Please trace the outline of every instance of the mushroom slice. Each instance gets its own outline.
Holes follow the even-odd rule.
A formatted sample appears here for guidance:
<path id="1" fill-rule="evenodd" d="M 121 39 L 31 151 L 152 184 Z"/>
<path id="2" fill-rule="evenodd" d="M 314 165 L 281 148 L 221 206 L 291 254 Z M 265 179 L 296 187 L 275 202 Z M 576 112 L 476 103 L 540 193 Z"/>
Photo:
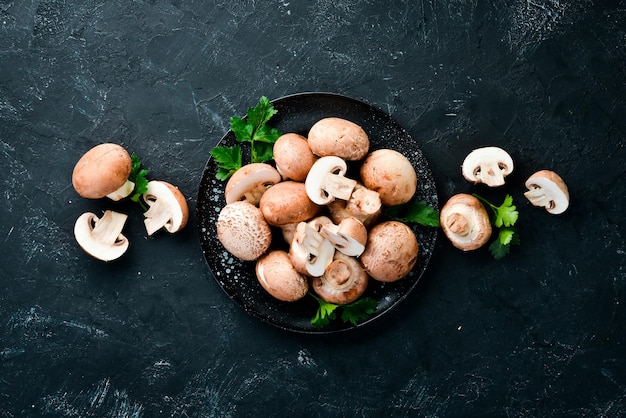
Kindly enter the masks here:
<path id="1" fill-rule="evenodd" d="M 261 197 L 267 188 L 281 181 L 281 177 L 277 170 L 269 164 L 263 163 L 251 163 L 245 165 L 240 168 L 231 176 L 226 185 L 225 190 L 225 199 L 227 204 L 231 203 L 235 201 L 244 200 L 254 205 L 258 205 Z"/>
<path id="2" fill-rule="evenodd" d="M 540 170 L 529 177 L 525 184 L 529 190 L 523 194 L 534 206 L 544 207 L 550 214 L 561 214 L 569 207 L 569 194 L 568 187 L 560 176 L 554 172 L 549 170 Z"/>
<path id="3" fill-rule="evenodd" d="M 404 223 L 397 221 L 383 221 L 370 229 L 365 250 L 361 255 L 360 259 L 367 273 L 374 279 L 383 282 L 392 282 L 401 279 L 411 271 L 417 260 L 419 248 L 417 240 L 412 230 Z"/>
<path id="4" fill-rule="evenodd" d="M 153 180 L 148 183 L 146 192 L 141 196 L 149 208 L 144 214 L 145 217 L 144 222 L 146 230 L 149 236 L 153 235 L 156 231 L 163 227 L 170 233 L 174 233 L 184 228 L 188 219 L 188 207 L 185 198 L 178 188 L 166 182 Z"/>
<path id="5" fill-rule="evenodd" d="M 482 147 L 474 150 L 467 155 L 462 165 L 462 173 L 465 179 L 473 183 L 483 183 L 491 187 L 501 186 L 505 184 L 504 178 L 510 174 L 514 168 L 513 160 L 509 154 L 504 150 L 498 147 Z"/>
<path id="6" fill-rule="evenodd" d="M 73 169 L 72 182 L 75 190 L 82 197 L 92 199 L 98 199 L 106 196 L 115 201 L 119 200 L 131 194 L 135 185 L 128 179 L 132 169 L 132 160 L 127 151 L 121 145 L 110 143 L 105 143 L 93 147 L 80 158 Z"/>
<path id="7" fill-rule="evenodd" d="M 101 218 L 90 212 L 82 214 L 77 220 L 74 227 L 74 234 L 77 241 L 81 248 L 93 257 L 103 261 L 112 261 L 122 256 L 128 250 L 129 243 L 126 237 L 121 233 L 127 218 L 127 215 L 116 212 L 110 210 L 106 210 Z"/>
<path id="8" fill-rule="evenodd" d="M 216 227 L 218 239 L 227 251 L 241 260 L 250 261 L 257 259 L 268 250 L 272 240 L 272 233 L 259 208 L 245 201 L 236 201 L 223 207 L 219 213 Z"/>
<path id="9" fill-rule="evenodd" d="M 322 275 L 327 267 L 332 262 L 335 252 L 335 248 L 332 243 L 321 234 L 316 226 L 310 222 L 300 222 L 296 228 L 290 248 L 290 256 L 295 267 L 299 272 L 314 277 L 318 277 Z"/>
<path id="10" fill-rule="evenodd" d="M 363 223 L 354 218 L 346 218 L 337 225 L 330 223 L 323 226 L 320 233 L 332 243 L 337 250 L 348 256 L 353 256 L 357 257 L 361 255 L 364 250 L 367 239 L 367 230 Z"/>
<path id="11" fill-rule="evenodd" d="M 468 194 L 461 193 L 451 197 L 442 208 L 440 214 L 440 223 L 443 231 L 454 247 L 458 248 L 464 251 L 474 250 L 481 247 L 486 244 L 492 234 L 492 229 L 489 217 L 484 207 L 477 198 Z"/>
<path id="12" fill-rule="evenodd" d="M 330 215 L 334 222 L 338 223 L 347 218 L 355 218 L 362 222 L 367 228 L 378 221 L 382 213 L 382 204 L 379 193 L 373 190 L 368 189 L 363 185 L 358 182 L 353 192 L 348 201 L 339 200 L 335 200 L 328 205 Z"/>
<path id="13" fill-rule="evenodd" d="M 302 299 L 308 291 L 309 287 L 307 278 L 296 271 L 292 264 L 289 256 L 285 251 L 277 250 L 273 250 L 262 256 L 257 260 L 255 270 L 257 279 L 263 288 L 271 295 L 277 299 L 287 302 L 292 302 Z"/>
<path id="14" fill-rule="evenodd" d="M 369 277 L 360 261 L 356 258 L 337 252 L 332 263 L 326 269 L 323 275 L 319 277 L 315 277 L 311 279 L 311 286 L 317 295 L 327 302 L 335 304 L 349 304 L 361 297 L 367 288 L 369 281 Z"/>
<path id="15" fill-rule="evenodd" d="M 350 179 L 344 176 L 347 170 L 347 165 L 344 159 L 334 156 L 328 156 L 320 158 L 313 164 L 305 180 L 306 192 L 310 199 L 315 203 L 319 205 L 325 205 L 331 202 L 336 198 L 344 200 L 348 200 L 357 184 L 356 180 Z"/>

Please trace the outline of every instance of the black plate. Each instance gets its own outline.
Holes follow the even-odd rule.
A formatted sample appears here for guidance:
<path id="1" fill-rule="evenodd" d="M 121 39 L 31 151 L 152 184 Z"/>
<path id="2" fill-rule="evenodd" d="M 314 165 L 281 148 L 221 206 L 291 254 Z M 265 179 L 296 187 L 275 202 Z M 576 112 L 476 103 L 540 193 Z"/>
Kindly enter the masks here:
<path id="1" fill-rule="evenodd" d="M 224 192 L 225 182 L 216 179 L 217 165 L 210 157 L 203 172 L 197 198 L 197 219 L 201 244 L 204 256 L 215 278 L 226 294 L 247 312 L 265 322 L 283 329 L 304 333 L 319 334 L 343 331 L 356 328 L 337 319 L 322 329 L 315 328 L 310 322 L 316 312 L 317 303 L 309 295 L 300 301 L 292 303 L 278 301 L 265 292 L 258 282 L 254 272 L 254 262 L 245 262 L 237 259 L 226 252 L 217 238 L 216 223 L 220 209 L 225 205 Z M 427 161 L 418 145 L 404 129 L 388 115 L 364 102 L 340 95 L 329 93 L 300 93 L 271 101 L 278 112 L 268 123 L 284 133 L 293 132 L 306 136 L 310 127 L 321 118 L 334 116 L 350 120 L 360 125 L 369 135 L 372 149 L 389 148 L 402 152 L 412 163 L 416 170 L 418 181 L 417 198 L 438 209 L 438 201 L 435 183 Z M 375 298 L 379 305 L 373 315 L 358 325 L 360 327 L 387 313 L 409 294 L 423 274 L 431 257 L 437 237 L 437 228 L 413 226 L 419 245 L 419 255 L 416 265 L 409 275 L 393 283 L 382 283 L 371 280 L 366 295 Z M 234 134 L 230 130 L 218 145 L 230 146 L 236 143 Z"/>

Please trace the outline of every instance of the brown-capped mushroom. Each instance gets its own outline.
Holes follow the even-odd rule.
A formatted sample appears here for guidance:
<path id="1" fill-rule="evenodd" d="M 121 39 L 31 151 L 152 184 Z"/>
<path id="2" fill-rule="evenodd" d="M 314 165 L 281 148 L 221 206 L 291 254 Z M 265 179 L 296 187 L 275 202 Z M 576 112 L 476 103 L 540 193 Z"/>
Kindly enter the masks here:
<path id="1" fill-rule="evenodd" d="M 106 196 L 115 201 L 119 200 L 131 194 L 134 189 L 134 183 L 128 180 L 132 167 L 131 157 L 123 147 L 117 144 L 105 143 L 93 147 L 80 158 L 73 169 L 72 182 L 75 190 L 82 197 L 92 199 L 98 199 Z"/>
<path id="2" fill-rule="evenodd" d="M 90 212 L 85 213 L 80 216 L 75 223 L 74 230 L 74 234 L 77 241 L 83 250 L 95 258 L 104 261 L 111 261 L 120 257 L 125 253 L 129 246 L 129 242 L 122 232 L 124 226 L 127 219 L 127 215 L 109 210 L 105 210 L 101 218 Z"/>
<path id="3" fill-rule="evenodd" d="M 263 288 L 271 295 L 279 300 L 287 302 L 293 302 L 302 299 L 307 293 L 309 288 L 308 279 L 304 276 L 297 272 L 292 264 L 289 256 L 285 251 L 279 250 L 273 250 L 260 257 L 257 261 L 255 270 L 257 279 Z"/>
<path id="4" fill-rule="evenodd" d="M 330 156 L 336 156 L 345 160 L 352 161 L 356 161 L 362 159 L 369 152 L 370 143 L 368 135 L 360 126 L 353 122 L 342 118 L 334 117 L 329 117 L 317 121 L 310 129 L 308 135 L 308 144 L 313 153 L 321 157 Z"/>
<path id="5" fill-rule="evenodd" d="M 346 218 L 337 225 L 331 222 L 324 225 L 321 229 L 321 234 L 331 242 L 337 250 L 346 255 L 357 257 L 361 255 L 364 250 L 367 239 L 367 230 L 363 223 L 354 218 Z"/>
<path id="6" fill-rule="evenodd" d="M 334 260 L 328 266 L 322 276 L 311 278 L 311 287 L 319 297 L 327 302 L 335 304 L 348 304 L 353 302 L 363 295 L 367 288 L 369 280 L 369 276 L 365 271 L 360 261 L 356 258 L 337 252 L 334 257 Z"/>
<path id="7" fill-rule="evenodd" d="M 384 221 L 372 227 L 369 232 L 366 247 L 360 258 L 367 273 L 374 279 L 383 282 L 392 282 L 401 279 L 411 271 L 417 261 L 419 248 L 417 239 L 411 229 L 404 223 L 397 221 Z"/>
<path id="8" fill-rule="evenodd" d="M 362 163 L 360 170 L 360 174 L 361 180 L 366 188 L 378 192 L 383 205 L 388 206 L 396 205 L 408 202 L 416 192 L 417 186 L 417 175 L 410 161 L 401 153 L 397 151 L 389 149 L 379 149 L 369 154 Z"/>
<path id="9" fill-rule="evenodd" d="M 146 230 L 149 236 L 154 234 L 158 230 L 163 228 L 170 233 L 178 232 L 186 226 L 188 219 L 189 212 L 187 203 L 184 196 L 179 189 L 168 182 L 154 180 L 148 182 L 146 191 L 143 193 L 142 198 L 150 208 L 144 214 L 145 217 L 144 222 Z"/>
<path id="10" fill-rule="evenodd" d="M 265 191 L 259 203 L 259 207 L 263 215 L 269 224 L 273 226 L 279 226 L 292 223 L 296 223 L 310 219 L 319 213 L 321 208 L 309 199 L 305 187 L 304 183 L 287 180 L 276 184 Z"/>
<path id="11" fill-rule="evenodd" d="M 452 244 L 454 246 L 464 251 L 474 250 L 481 247 L 487 243 L 492 233 L 492 229 L 489 217 L 485 208 L 476 197 L 463 193 L 452 196 L 442 208 L 440 214 L 440 223 L 443 231 Z"/>
<path id="12" fill-rule="evenodd" d="M 307 139 L 301 135 L 293 133 L 286 133 L 279 137 L 274 144 L 273 149 L 273 155 L 277 170 L 284 180 L 290 179 L 296 181 L 304 182 L 310 169 L 317 159 L 309 147 Z"/>
<path id="13" fill-rule="evenodd" d="M 343 159 L 335 156 L 326 156 L 318 159 L 311 168 L 305 180 L 306 192 L 310 199 L 315 203 L 319 205 L 325 205 L 336 199 L 348 200 L 357 184 L 356 180 L 350 179 L 344 176 L 347 170 L 347 164 Z"/>
<path id="14" fill-rule="evenodd" d="M 491 187 L 497 187 L 505 184 L 505 177 L 509 175 L 514 169 L 513 161 L 510 155 L 504 150 L 498 147 L 482 147 L 474 150 L 468 154 L 462 164 L 462 173 L 465 179 L 473 183 L 483 183 Z"/>
<path id="15" fill-rule="evenodd" d="M 336 223 L 340 223 L 343 219 L 350 218 L 355 218 L 362 222 L 367 228 L 379 221 L 382 211 L 382 204 L 379 193 L 373 190 L 368 189 L 363 185 L 358 182 L 353 192 L 347 201 L 337 199 L 327 205 L 332 220 Z"/>
<path id="16" fill-rule="evenodd" d="M 295 269 L 302 274 L 313 277 L 318 277 L 324 274 L 325 269 L 332 261 L 336 250 L 332 243 L 320 233 L 321 227 L 318 218 L 308 222 L 300 222 L 297 226 L 290 248 L 289 254 Z M 326 218 L 330 223 L 330 219 Z"/>
<path id="17" fill-rule="evenodd" d="M 223 207 L 218 215 L 217 226 L 217 235 L 219 240 L 227 251 L 239 259 L 249 261 L 258 259 L 264 253 L 268 250 L 272 240 L 272 233 L 259 208 L 246 201 L 236 201 Z"/>
<path id="18" fill-rule="evenodd" d="M 244 200 L 254 205 L 258 205 L 262 195 L 268 188 L 281 181 L 281 177 L 277 170 L 269 164 L 263 163 L 251 163 L 243 166 L 236 171 L 229 179 L 225 188 L 225 199 L 227 204 L 231 203 L 235 201 Z"/>
<path id="19" fill-rule="evenodd" d="M 540 170 L 529 177 L 525 183 L 525 185 L 529 190 L 523 194 L 530 202 L 534 206 L 544 207 L 550 214 L 562 214 L 569 206 L 569 193 L 567 185 L 559 175 L 552 171 L 548 170 Z"/>

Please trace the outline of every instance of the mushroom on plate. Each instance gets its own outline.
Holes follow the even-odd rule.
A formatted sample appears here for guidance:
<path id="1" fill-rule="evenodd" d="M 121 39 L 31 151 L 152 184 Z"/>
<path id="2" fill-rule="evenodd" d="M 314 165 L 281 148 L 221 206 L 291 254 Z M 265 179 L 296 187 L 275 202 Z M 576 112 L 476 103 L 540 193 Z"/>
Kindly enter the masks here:
<path id="1" fill-rule="evenodd" d="M 440 213 L 440 223 L 443 231 L 454 247 L 466 251 L 474 250 L 481 247 L 487 243 L 492 233 L 492 229 L 489 217 L 486 210 L 477 198 L 471 195 L 463 193 L 459 193 L 451 197 L 443 206 Z"/>
<path id="2" fill-rule="evenodd" d="M 257 261 L 255 269 L 257 279 L 263 288 L 271 295 L 277 299 L 282 301 L 291 302 L 302 299 L 308 291 L 309 287 L 307 278 L 296 271 L 289 256 L 285 251 L 279 250 L 273 250 L 261 256 Z"/>
<path id="3" fill-rule="evenodd" d="M 353 302 L 363 295 L 368 286 L 369 278 L 361 263 L 357 258 L 338 252 L 334 255 L 334 260 L 328 266 L 322 276 L 311 278 L 311 286 L 317 295 L 327 302 L 335 304 L 348 304 Z"/>
<path id="4" fill-rule="evenodd" d="M 262 194 L 271 186 L 281 181 L 281 177 L 277 170 L 269 164 L 263 163 L 251 163 L 243 166 L 236 171 L 229 179 L 225 188 L 225 199 L 227 204 L 231 203 L 235 201 L 244 200 L 254 205 L 258 205 Z"/>
<path id="5" fill-rule="evenodd" d="M 318 159 L 311 168 L 305 180 L 306 192 L 310 199 L 315 203 L 319 205 L 325 205 L 336 199 L 348 200 L 357 184 L 356 180 L 345 177 L 347 166 L 346 162 L 342 158 L 334 156 L 326 156 Z"/>
<path id="6" fill-rule="evenodd" d="M 318 205 L 311 201 L 307 194 L 304 183 L 287 180 L 278 183 L 266 190 L 261 197 L 259 203 L 259 207 L 263 215 L 269 224 L 273 226 L 279 226 L 308 220 L 318 214 L 321 209 Z"/>
<path id="7" fill-rule="evenodd" d="M 360 169 L 360 174 L 361 180 L 366 188 L 378 192 L 383 205 L 388 206 L 396 205 L 408 202 L 416 192 L 417 186 L 417 175 L 411 163 L 406 156 L 399 152 L 391 149 L 380 149 L 370 153 L 364 160 Z"/>
<path id="8" fill-rule="evenodd" d="M 309 147 L 307 139 L 301 135 L 294 133 L 286 133 L 279 137 L 273 145 L 273 155 L 277 170 L 284 180 L 290 179 L 296 181 L 304 182 L 310 169 L 317 159 Z"/>
<path id="9" fill-rule="evenodd" d="M 289 253 L 292 263 L 297 271 L 308 276 L 314 277 L 318 277 L 322 275 L 327 267 L 332 261 L 336 250 L 332 243 L 320 233 L 323 224 L 327 222 L 332 222 L 329 218 L 323 217 L 319 217 L 307 222 L 300 222 L 297 226 L 290 246 Z"/>
<path id="10" fill-rule="evenodd" d="M 144 222 L 147 233 L 151 236 L 158 230 L 163 228 L 170 233 L 174 233 L 183 229 L 187 224 L 189 213 L 187 203 L 184 196 L 179 189 L 168 182 L 154 180 L 148 182 L 146 191 L 143 193 L 142 198 L 150 208 L 144 213 Z"/>
<path id="11" fill-rule="evenodd" d="M 272 239 L 272 234 L 271 230 L 259 208 L 248 202 L 244 201 L 238 201 L 225 205 L 220 211 L 217 222 L 217 235 L 220 242 L 229 253 L 242 260 L 249 261 L 256 260 L 269 249 Z"/>
<path id="12" fill-rule="evenodd" d="M 410 227 L 400 221 L 384 221 L 372 227 L 369 232 L 365 250 L 360 257 L 362 263 L 367 273 L 374 279 L 383 282 L 392 282 L 401 279 L 411 271 L 417 261 L 419 248 L 417 239 Z"/>
<path id="13" fill-rule="evenodd" d="M 346 218 L 337 225 L 331 222 L 322 226 L 320 233 L 332 243 L 337 250 L 349 256 L 353 256 L 357 257 L 361 255 L 364 250 L 367 239 L 367 230 L 363 223 L 354 218 Z"/>
<path id="14" fill-rule="evenodd" d="M 358 182 L 353 192 L 347 201 L 336 199 L 327 205 L 330 216 L 336 224 L 347 218 L 355 218 L 362 222 L 367 227 L 369 227 L 378 221 L 382 213 L 382 204 L 379 193 L 373 190 L 368 189 L 363 185 Z"/>
<path id="15" fill-rule="evenodd" d="M 112 200 L 117 201 L 131 194 L 134 189 L 134 183 L 128 179 L 132 169 L 132 160 L 126 149 L 117 144 L 109 143 L 103 143 L 92 148 L 80 158 L 73 169 L 72 178 L 73 187 L 81 197 L 92 199 L 98 199 L 106 196 Z"/>
<path id="16" fill-rule="evenodd" d="M 82 249 L 95 258 L 104 261 L 111 261 L 120 257 L 125 253 L 129 246 L 129 242 L 122 232 L 124 226 L 127 219 L 127 215 L 116 212 L 107 209 L 100 218 L 90 212 L 84 213 L 75 221 L 74 232 L 75 238 Z"/>
<path id="17" fill-rule="evenodd" d="M 321 157 L 330 156 L 336 156 L 345 160 L 352 161 L 356 161 L 362 159 L 369 152 L 370 142 L 367 133 L 357 124 L 353 122 L 342 118 L 334 117 L 328 117 L 317 121 L 310 129 L 308 135 L 308 144 L 313 153 Z"/>
<path id="18" fill-rule="evenodd" d="M 525 183 L 525 185 L 529 190 L 523 194 L 534 206 L 544 207 L 550 214 L 562 214 L 569 206 L 569 200 L 570 200 L 568 188 L 566 184 L 560 176 L 554 172 L 549 170 L 540 170 L 529 177 Z"/>
<path id="19" fill-rule="evenodd" d="M 465 179 L 473 183 L 483 183 L 491 187 L 497 187 L 505 184 L 505 177 L 512 173 L 514 166 L 512 158 L 506 151 L 501 148 L 492 146 L 475 149 L 467 155 L 462 164 L 462 173 Z"/>

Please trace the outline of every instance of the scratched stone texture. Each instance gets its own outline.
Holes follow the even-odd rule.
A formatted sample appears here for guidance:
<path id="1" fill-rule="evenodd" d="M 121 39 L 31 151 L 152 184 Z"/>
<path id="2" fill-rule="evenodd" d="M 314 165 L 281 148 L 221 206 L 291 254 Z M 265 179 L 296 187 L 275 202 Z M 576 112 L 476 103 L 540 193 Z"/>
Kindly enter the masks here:
<path id="1" fill-rule="evenodd" d="M 543 0 L 483 1 L 277 0 L 156 0 L 136 1 L 0 0 L 0 417 L 198 417 L 281 416 L 339 417 L 558 416 L 626 416 L 626 276 L 625 267 L 626 5 L 625 1 Z M 146 238 L 139 205 L 86 200 L 77 196 L 71 185 L 72 166 L 87 149 L 101 142 L 116 142 L 137 153 L 153 179 L 167 180 L 181 188 L 193 213 L 200 178 L 210 150 L 228 130 L 230 116 L 241 115 L 263 95 L 273 98 L 304 91 L 335 92 L 363 100 L 393 116 L 416 139 L 430 163 L 442 202 L 457 192 L 476 192 L 498 199 L 510 192 L 518 206 L 520 242 L 503 260 L 494 261 L 486 250 L 461 254 L 441 236 L 423 280 L 398 308 L 363 329 L 321 336 L 286 332 L 256 320 L 225 296 L 204 261 L 193 216 L 184 232 Z M 74 243 L 73 224 L 80 213 L 113 208 L 130 215 L 124 232 L 132 243 L 127 255 L 106 265 L 90 258 Z M 490 190 L 464 182 L 460 173 L 461 160 L 475 147 L 497 145 L 509 151 L 517 166 L 502 190 Z M 543 167 L 557 171 L 570 186 L 571 208 L 558 218 L 528 204 L 523 196 L 525 178 Z"/>

